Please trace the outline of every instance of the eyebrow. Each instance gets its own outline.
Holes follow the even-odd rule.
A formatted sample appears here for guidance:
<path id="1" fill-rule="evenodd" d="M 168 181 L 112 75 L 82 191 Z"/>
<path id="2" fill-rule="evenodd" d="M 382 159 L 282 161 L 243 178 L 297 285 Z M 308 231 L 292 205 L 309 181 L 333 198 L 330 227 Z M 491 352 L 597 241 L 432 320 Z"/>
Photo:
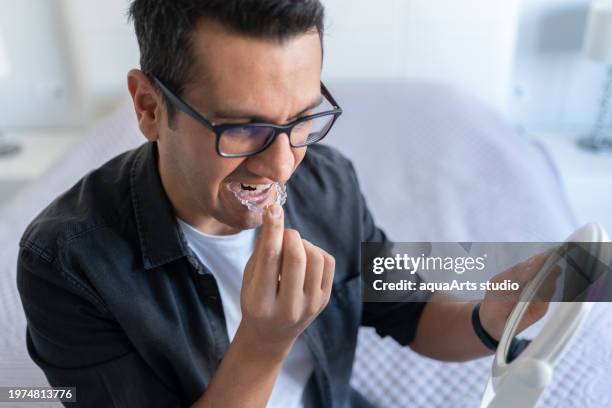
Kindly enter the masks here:
<path id="1" fill-rule="evenodd" d="M 247 119 L 254 122 L 271 122 L 269 119 L 264 117 L 257 113 L 250 111 L 246 110 L 234 109 L 221 109 L 213 112 L 213 117 L 220 119 Z M 288 120 L 291 121 L 296 119 L 301 116 L 308 111 L 320 105 L 324 99 L 322 94 L 317 99 L 313 100 L 308 106 Z"/>

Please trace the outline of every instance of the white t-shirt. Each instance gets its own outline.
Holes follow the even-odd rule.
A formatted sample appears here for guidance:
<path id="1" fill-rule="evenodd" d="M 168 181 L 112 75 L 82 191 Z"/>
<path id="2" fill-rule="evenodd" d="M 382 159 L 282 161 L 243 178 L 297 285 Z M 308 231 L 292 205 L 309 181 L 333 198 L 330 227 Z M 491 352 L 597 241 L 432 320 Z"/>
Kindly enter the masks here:
<path id="1" fill-rule="evenodd" d="M 184 234 L 188 244 L 204 265 L 211 271 L 217 282 L 225 315 L 228 335 L 231 342 L 235 335 L 241 319 L 240 292 L 244 269 L 254 249 L 256 238 L 256 229 L 244 230 L 237 234 L 220 236 L 205 234 L 177 218 L 180 227 Z M 313 370 L 313 363 L 312 356 L 304 340 L 300 336 L 285 360 L 275 384 L 267 406 L 269 408 L 300 408 L 304 406 L 303 394 L 308 380 Z"/>

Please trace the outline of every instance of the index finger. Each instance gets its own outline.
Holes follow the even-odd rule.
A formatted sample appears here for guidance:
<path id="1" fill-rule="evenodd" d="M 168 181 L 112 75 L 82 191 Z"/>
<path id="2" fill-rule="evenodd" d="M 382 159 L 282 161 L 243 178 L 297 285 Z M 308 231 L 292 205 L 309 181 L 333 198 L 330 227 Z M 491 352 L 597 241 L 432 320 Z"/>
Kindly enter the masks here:
<path id="1" fill-rule="evenodd" d="M 500 283 L 509 280 L 515 283 L 518 283 L 521 289 L 520 291 L 510 290 L 501 290 L 487 293 L 487 296 L 508 300 L 513 302 L 517 300 L 522 291 L 544 265 L 552 251 L 550 250 L 545 252 L 535 255 L 523 262 L 516 264 L 503 272 L 494 276 L 491 281 Z"/>
<path id="2" fill-rule="evenodd" d="M 243 279 L 263 288 L 269 294 L 275 294 L 278 286 L 282 249 L 282 244 L 284 233 L 284 221 L 282 208 L 277 204 L 273 204 L 279 208 L 271 208 L 272 206 L 265 209 L 263 215 L 263 223 L 252 255 L 249 261 L 253 266 L 253 268 L 248 268 L 249 273 L 248 277 L 245 269 L 245 275 Z"/>
<path id="3" fill-rule="evenodd" d="M 283 208 L 277 203 L 275 203 L 265 209 L 263 215 L 263 221 L 256 245 L 255 252 L 260 254 L 263 250 L 265 256 L 269 256 L 276 257 L 281 255 L 284 232 L 284 225 Z"/>
<path id="4" fill-rule="evenodd" d="M 504 278 L 509 278 L 523 286 L 531 281 L 544 265 L 549 256 L 552 251 L 546 251 L 535 255 L 525 261 L 515 265 L 508 270 Z"/>

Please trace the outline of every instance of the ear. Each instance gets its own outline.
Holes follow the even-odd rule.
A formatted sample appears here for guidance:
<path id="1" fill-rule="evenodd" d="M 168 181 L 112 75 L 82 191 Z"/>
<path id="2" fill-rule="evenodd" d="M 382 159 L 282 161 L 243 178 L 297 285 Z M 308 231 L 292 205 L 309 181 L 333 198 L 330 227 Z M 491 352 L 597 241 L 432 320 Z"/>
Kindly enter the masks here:
<path id="1" fill-rule="evenodd" d="M 134 69 L 129 71 L 127 78 L 128 89 L 131 95 L 140 130 L 147 139 L 151 141 L 156 141 L 159 137 L 160 126 L 163 124 L 162 115 L 164 112 L 164 105 L 161 98 L 152 85 L 150 79 L 140 70 Z"/>

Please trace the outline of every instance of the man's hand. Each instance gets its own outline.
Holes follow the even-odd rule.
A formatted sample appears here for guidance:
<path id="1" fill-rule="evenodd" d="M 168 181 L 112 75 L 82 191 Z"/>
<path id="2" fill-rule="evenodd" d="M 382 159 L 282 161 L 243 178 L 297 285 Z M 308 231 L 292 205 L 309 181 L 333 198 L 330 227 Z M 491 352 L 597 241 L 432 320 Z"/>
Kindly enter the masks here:
<path id="1" fill-rule="evenodd" d="M 506 292 L 500 291 L 487 292 L 480 308 L 480 318 L 484 329 L 494 338 L 499 341 L 502 335 L 506 321 L 517 303 L 520 293 L 510 291 Z M 522 318 L 517 330 L 519 332 L 530 326 L 542 318 L 547 312 L 550 300 L 554 292 L 556 281 L 560 270 L 557 266 L 547 277 L 538 290 Z M 507 279 L 520 284 L 521 290 L 525 288 L 543 266 L 550 252 L 545 252 L 534 256 L 526 261 L 516 265 L 492 278 L 490 282 L 502 282 Z"/>
<path id="2" fill-rule="evenodd" d="M 328 303 L 332 286 L 335 267 L 335 259 L 325 251 L 302 239 L 297 231 L 284 228 L 282 208 L 275 203 L 275 211 L 266 210 L 260 234 L 254 251 L 245 268 L 241 292 L 242 321 L 207 390 L 193 406 L 198 408 L 221 407 L 262 407 L 266 406 L 282 364 L 299 334 L 309 325 Z"/>
<path id="3" fill-rule="evenodd" d="M 471 301 L 462 301 L 445 299 L 429 300 L 419 321 L 415 338 L 411 344 L 411 348 L 420 354 L 443 361 L 465 361 L 484 356 L 492 353 L 482 343 L 472 328 L 471 317 L 475 303 Z M 480 308 L 480 319 L 483 327 L 495 340 L 500 340 L 507 320 L 520 296 L 520 292 L 510 292 L 491 291 L 486 294 Z M 518 329 L 522 330 L 539 320 L 548 311 L 548 303 L 552 297 L 560 268 L 556 267 L 544 280 L 526 312 Z M 535 256 L 524 262 L 513 267 L 494 277 L 490 282 L 502 282 L 506 279 L 516 282 L 523 288 L 539 271 L 550 253 L 546 252 Z"/>
<path id="4" fill-rule="evenodd" d="M 261 231 L 254 251 L 245 268 L 241 294 L 242 319 L 237 335 L 245 336 L 255 343 L 262 345 L 272 345 L 288 351 L 297 337 L 315 318 L 327 304 L 330 297 L 335 267 L 335 259 L 322 249 L 301 238 L 298 231 L 284 228 L 283 211 L 277 203 L 265 210 Z"/>

